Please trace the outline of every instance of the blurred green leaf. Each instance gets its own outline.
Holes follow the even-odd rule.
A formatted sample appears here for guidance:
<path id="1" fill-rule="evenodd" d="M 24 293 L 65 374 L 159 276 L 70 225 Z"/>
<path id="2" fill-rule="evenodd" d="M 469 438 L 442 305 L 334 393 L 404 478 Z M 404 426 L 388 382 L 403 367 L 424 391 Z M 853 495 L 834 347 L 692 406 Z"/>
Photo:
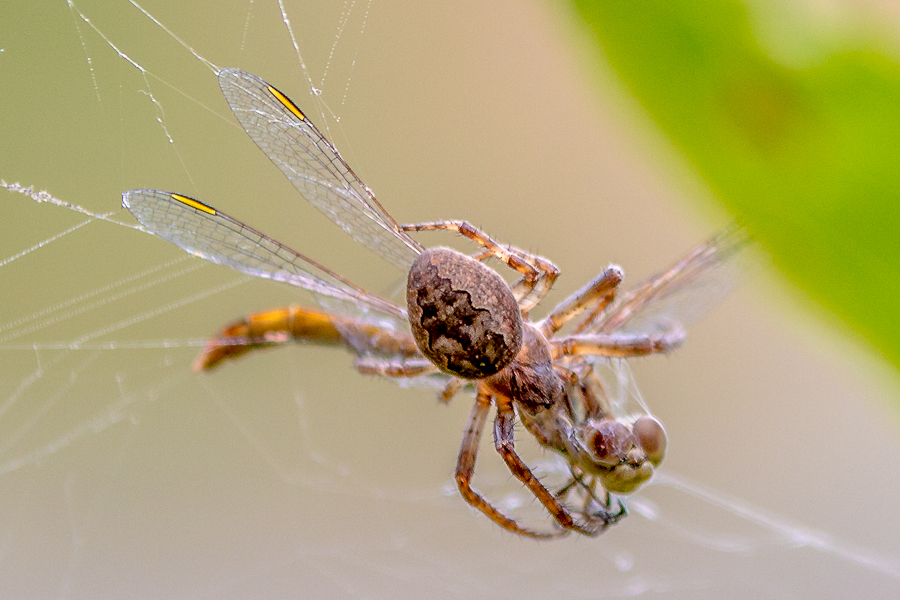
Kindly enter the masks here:
<path id="1" fill-rule="evenodd" d="M 602 55 L 665 135 L 676 145 L 727 208 L 766 246 L 783 272 L 875 346 L 888 359 L 900 367 L 900 64 L 859 31 L 823 30 L 821 22 L 788 13 L 790 3 L 747 3 L 731 0 L 610 1 L 578 0 L 574 1 Z M 778 14 L 765 14 L 762 9 L 782 11 Z"/>

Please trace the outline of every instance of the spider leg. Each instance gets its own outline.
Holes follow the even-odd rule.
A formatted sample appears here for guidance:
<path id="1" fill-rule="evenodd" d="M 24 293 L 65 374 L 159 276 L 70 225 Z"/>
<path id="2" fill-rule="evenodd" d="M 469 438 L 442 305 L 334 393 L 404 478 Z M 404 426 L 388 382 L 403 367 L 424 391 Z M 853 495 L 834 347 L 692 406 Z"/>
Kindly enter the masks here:
<path id="1" fill-rule="evenodd" d="M 624 278 L 624 274 L 621 268 L 615 265 L 611 265 L 586 285 L 561 302 L 542 320 L 536 325 L 545 336 L 549 337 L 561 329 L 565 324 L 591 306 L 595 306 L 595 311 L 600 307 L 606 307 L 614 298 L 618 286 Z"/>
<path id="2" fill-rule="evenodd" d="M 360 373 L 368 375 L 378 375 L 399 378 L 419 376 L 439 372 L 431 361 L 423 358 L 403 358 L 399 360 L 372 358 L 374 357 L 361 357 L 356 359 L 355 366 Z"/>
<path id="3" fill-rule="evenodd" d="M 546 295 L 552 286 L 558 274 L 550 278 L 542 276 L 532 285 L 526 275 L 510 286 L 523 314 L 527 315 Z M 509 252 L 518 252 L 524 261 L 530 264 L 536 269 L 542 270 L 535 259 L 546 261 L 553 269 L 557 267 L 542 257 L 530 255 L 522 250 L 511 246 L 505 246 Z M 489 249 L 485 249 L 469 256 L 475 260 L 482 261 L 495 256 L 493 251 Z"/>
<path id="4" fill-rule="evenodd" d="M 650 334 L 625 334 L 621 333 L 605 334 L 576 334 L 550 340 L 551 350 L 554 359 L 564 356 L 590 355 L 610 357 L 633 357 L 659 353 L 667 353 L 679 347 L 685 339 L 685 333 L 681 328 L 675 327 L 666 331 Z"/>
<path id="5" fill-rule="evenodd" d="M 587 528 L 575 522 L 571 514 L 559 501 L 540 481 L 514 450 L 514 421 L 515 415 L 511 402 L 507 399 L 501 396 L 496 398 L 497 414 L 494 424 L 495 447 L 515 477 L 521 481 L 544 506 L 564 530 L 573 530 L 585 535 L 592 536 L 598 533 L 592 529 Z"/>
<path id="6" fill-rule="evenodd" d="M 481 251 L 474 253 L 469 256 L 473 259 L 478 261 L 482 261 L 494 256 L 493 251 L 486 249 L 482 249 Z"/>
<path id="7" fill-rule="evenodd" d="M 367 375 L 378 375 L 388 377 L 400 378 L 413 377 L 438 373 L 438 370 L 431 361 L 418 357 L 400 357 L 399 359 L 381 358 L 368 356 L 356 358 L 355 368 L 361 373 Z M 457 377 L 451 377 L 438 395 L 439 402 L 448 403 L 453 397 L 467 382 Z"/>
<path id="8" fill-rule="evenodd" d="M 468 503 L 482 512 L 500 526 L 512 532 L 530 537 L 545 539 L 564 535 L 567 531 L 548 533 L 536 532 L 522 527 L 514 520 L 505 515 L 497 509 L 479 492 L 471 486 L 471 482 L 474 472 L 479 442 L 482 435 L 491 404 L 491 395 L 479 389 L 476 400 L 470 415 L 463 437 L 458 458 L 455 476 L 460 493 Z"/>
<path id="9" fill-rule="evenodd" d="M 547 259 L 512 246 L 498 243 L 484 232 L 467 222 L 459 220 L 445 220 L 432 222 L 400 225 L 403 231 L 427 231 L 444 230 L 455 231 L 484 247 L 486 252 L 480 252 L 474 256 L 477 261 L 492 255 L 522 274 L 523 278 L 511 287 L 524 316 L 535 307 L 549 291 L 559 274 L 559 268 Z"/>
<path id="10" fill-rule="evenodd" d="M 636 315 L 667 296 L 691 286 L 699 285 L 697 289 L 703 288 L 710 284 L 722 288 L 718 294 L 728 289 L 728 277 L 723 277 L 722 267 L 732 256 L 746 246 L 749 241 L 746 232 L 739 228 L 730 227 L 694 249 L 666 271 L 650 278 L 637 287 L 620 296 L 615 303 L 592 314 L 576 328 L 576 332 L 591 331 L 613 332 L 621 328 Z"/>

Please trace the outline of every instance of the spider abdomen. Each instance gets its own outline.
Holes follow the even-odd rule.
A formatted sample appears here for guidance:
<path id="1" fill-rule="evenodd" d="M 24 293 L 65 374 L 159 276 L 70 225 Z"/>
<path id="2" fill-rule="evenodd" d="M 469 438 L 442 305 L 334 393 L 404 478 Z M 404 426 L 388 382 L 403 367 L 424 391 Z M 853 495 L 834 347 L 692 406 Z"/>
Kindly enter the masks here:
<path id="1" fill-rule="evenodd" d="M 480 379 L 498 373 L 515 358 L 522 344 L 523 323 L 517 302 L 506 282 L 493 270 L 468 256 L 446 247 L 437 247 L 426 250 L 418 256 L 410 269 L 407 288 L 407 304 L 411 328 L 419 350 L 442 371 L 467 379 Z"/>

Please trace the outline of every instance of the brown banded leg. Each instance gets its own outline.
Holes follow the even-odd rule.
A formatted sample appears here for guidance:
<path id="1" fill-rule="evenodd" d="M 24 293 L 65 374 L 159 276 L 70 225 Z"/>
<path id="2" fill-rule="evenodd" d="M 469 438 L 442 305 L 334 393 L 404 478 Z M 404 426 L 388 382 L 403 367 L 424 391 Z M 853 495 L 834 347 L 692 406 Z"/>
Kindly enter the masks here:
<path id="1" fill-rule="evenodd" d="M 491 405 L 491 398 L 489 394 L 483 391 L 479 390 L 464 433 L 457 462 L 455 477 L 459 491 L 463 497 L 468 503 L 482 512 L 501 527 L 517 534 L 537 538 L 545 538 L 558 537 L 559 533 L 540 533 L 519 526 L 517 522 L 505 515 L 497 509 L 471 485 L 479 444 Z"/>
<path id="2" fill-rule="evenodd" d="M 638 287 L 629 291 L 607 310 L 599 311 L 584 322 L 578 331 L 598 331 L 607 333 L 616 331 L 647 306 L 684 285 L 705 277 L 710 271 L 720 266 L 731 256 L 749 243 L 746 232 L 732 227 L 725 230 L 694 249 L 666 271 L 651 278 Z"/>
<path id="3" fill-rule="evenodd" d="M 594 307 L 594 311 L 591 316 L 606 306 L 614 299 L 616 290 L 624 277 L 622 269 L 615 265 L 611 265 L 583 287 L 558 304 L 549 315 L 539 322 L 538 327 L 545 336 L 549 337 L 558 331 L 568 322 L 590 307 Z M 586 321 L 591 321 L 589 317 Z"/>
<path id="4" fill-rule="evenodd" d="M 523 314 L 527 314 L 549 291 L 559 274 L 559 268 L 547 259 L 524 251 L 513 246 L 498 243 L 481 230 L 465 221 L 457 220 L 445 220 L 432 222 L 400 225 L 403 231 L 429 231 L 444 230 L 455 231 L 482 246 L 495 257 L 523 275 L 522 279 L 511 288 Z M 481 260 L 489 255 L 478 253 L 475 258 Z"/>
<path id="5" fill-rule="evenodd" d="M 412 377 L 437 373 L 439 371 L 432 362 L 426 359 L 418 358 L 405 359 L 400 361 L 367 357 L 360 357 L 355 362 L 355 367 L 360 373 L 368 375 L 378 375 L 397 378 Z M 438 399 L 443 403 L 449 403 L 452 398 L 467 382 L 459 377 L 451 377 L 443 389 L 438 395 Z"/>
<path id="6" fill-rule="evenodd" d="M 598 320 L 602 320 L 606 310 L 615 299 L 615 293 L 608 298 L 605 298 L 594 307 L 586 318 L 573 329 L 573 333 L 582 333 L 585 331 L 590 329 Z"/>
<path id="7" fill-rule="evenodd" d="M 530 284 L 527 277 L 523 277 L 513 284 L 511 288 L 522 313 L 526 315 L 545 297 L 558 275 L 558 268 L 557 273 L 551 278 L 541 276 L 534 284 Z M 540 270 L 537 262 L 529 259 L 529 255 L 523 251 L 511 246 L 505 246 L 511 252 L 517 252 L 524 261 L 529 263 L 536 269 Z M 486 249 L 469 256 L 475 260 L 482 261 L 495 256 L 491 250 Z M 534 257 L 545 261 L 555 269 L 555 265 L 540 257 Z"/>
<path id="8" fill-rule="evenodd" d="M 529 312 L 543 300 L 554 284 L 559 275 L 559 268 L 551 261 L 541 256 L 527 252 L 511 245 L 505 245 L 507 251 L 518 254 L 522 260 L 529 264 L 541 274 L 533 283 L 525 276 L 514 284 L 511 288 L 519 303 L 522 314 L 527 316 Z"/>
<path id="9" fill-rule="evenodd" d="M 484 249 L 469 256 L 474 260 L 479 261 L 483 261 L 494 256 L 492 251 Z"/>
<path id="10" fill-rule="evenodd" d="M 514 476 L 522 482 L 551 514 L 562 529 L 561 535 L 570 530 L 589 536 L 596 535 L 596 532 L 577 523 L 568 511 L 557 499 L 538 479 L 515 451 L 514 429 L 515 415 L 512 405 L 509 399 L 499 396 L 496 398 L 497 414 L 494 425 L 495 448 L 501 456 Z"/>
<path id="11" fill-rule="evenodd" d="M 634 357 L 660 353 L 667 353 L 679 347 L 685 339 L 685 332 L 680 328 L 676 327 L 668 331 L 663 331 L 657 334 L 576 334 L 550 340 L 551 352 L 554 359 L 564 356 L 586 355 L 612 357 Z"/>
<path id="12" fill-rule="evenodd" d="M 366 357 L 355 360 L 355 367 L 360 373 L 368 375 L 378 375 L 397 378 L 414 377 L 439 372 L 432 362 L 426 359 L 420 358 L 416 359 L 396 360 L 382 359 Z"/>

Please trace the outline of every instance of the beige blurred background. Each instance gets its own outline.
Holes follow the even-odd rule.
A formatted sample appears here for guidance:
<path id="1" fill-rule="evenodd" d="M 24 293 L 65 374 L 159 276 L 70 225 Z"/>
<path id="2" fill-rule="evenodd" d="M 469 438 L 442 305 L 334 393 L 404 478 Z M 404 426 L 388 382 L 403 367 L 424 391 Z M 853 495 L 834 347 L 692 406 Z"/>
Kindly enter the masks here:
<path id="1" fill-rule="evenodd" d="M 635 514 L 600 538 L 539 543 L 514 537 L 469 510 L 450 483 L 470 400 L 462 396 L 444 408 L 428 389 L 408 389 L 357 374 L 342 351 L 294 348 L 264 353 L 200 377 L 188 370 L 202 338 L 242 313 L 304 299 L 292 289 L 260 280 L 241 284 L 228 269 L 206 266 L 156 238 L 97 220 L 39 247 L 35 246 L 86 221 L 83 215 L 0 191 L 0 594 L 12 598 L 179 598 L 664 597 L 668 598 L 893 597 L 900 588 L 897 375 L 764 267 L 693 329 L 685 347 L 671 356 L 634 362 L 642 394 L 670 433 L 665 476 L 707 489 L 721 504 L 688 494 L 673 482 L 650 486 L 634 500 Z M 364 4 L 285 2 L 309 78 L 322 93 L 314 98 L 274 1 L 198 1 L 189 5 L 147 0 L 141 5 L 200 55 L 220 66 L 239 66 L 275 84 L 313 116 L 321 99 L 330 114 L 315 119 L 398 222 L 465 217 L 500 239 L 551 257 L 564 271 L 548 304 L 579 287 L 611 261 L 623 265 L 631 285 L 661 269 L 729 221 L 613 82 L 591 80 L 579 63 L 578 29 L 560 5 L 530 2 L 407 3 L 384 0 Z M 182 45 L 127 2 L 80 0 L 75 6 L 109 39 L 109 44 L 65 4 L 16 0 L 0 6 L 0 178 L 46 190 L 63 200 L 132 224 L 119 208 L 121 191 L 139 187 L 170 189 L 201 198 L 306 253 L 379 294 L 394 291 L 404 277 L 361 249 L 303 201 L 232 120 L 212 73 Z M 485 441 L 477 482 L 500 502 L 526 500 Z M 809 9 L 842 15 L 847 5 L 831 1 Z"/>

